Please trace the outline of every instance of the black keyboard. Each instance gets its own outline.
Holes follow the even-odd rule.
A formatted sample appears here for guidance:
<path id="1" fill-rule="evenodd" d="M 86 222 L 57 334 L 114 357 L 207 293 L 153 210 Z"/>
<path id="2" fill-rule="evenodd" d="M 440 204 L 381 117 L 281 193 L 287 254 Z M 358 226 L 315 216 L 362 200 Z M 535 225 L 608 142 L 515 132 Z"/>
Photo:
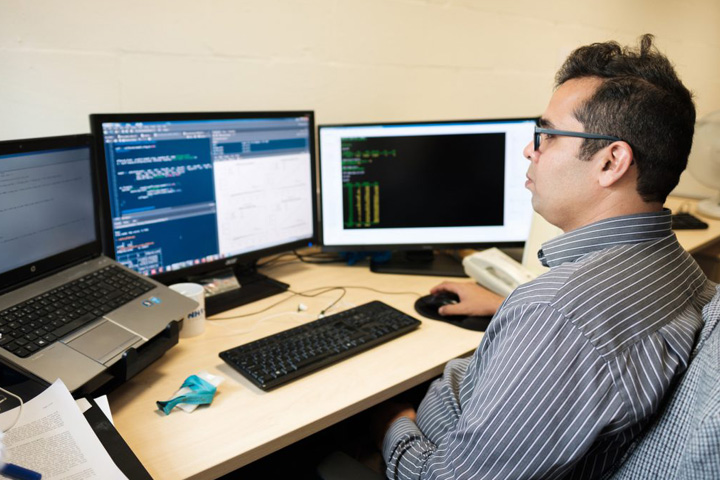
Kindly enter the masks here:
<path id="1" fill-rule="evenodd" d="M 4 310 L 0 312 L 0 347 L 22 358 L 26 357 L 46 347 L 58 339 L 138 297 L 144 293 L 154 288 L 153 284 L 116 266 L 111 265 Z"/>
<path id="2" fill-rule="evenodd" d="M 420 325 L 420 321 L 379 301 L 374 301 L 261 339 L 221 352 L 218 356 L 264 391 L 284 384 L 301 376 L 329 365 L 411 331 Z"/>
<path id="3" fill-rule="evenodd" d="M 710 226 L 705 222 L 691 214 L 686 212 L 679 212 L 671 215 L 672 229 L 706 229 Z"/>

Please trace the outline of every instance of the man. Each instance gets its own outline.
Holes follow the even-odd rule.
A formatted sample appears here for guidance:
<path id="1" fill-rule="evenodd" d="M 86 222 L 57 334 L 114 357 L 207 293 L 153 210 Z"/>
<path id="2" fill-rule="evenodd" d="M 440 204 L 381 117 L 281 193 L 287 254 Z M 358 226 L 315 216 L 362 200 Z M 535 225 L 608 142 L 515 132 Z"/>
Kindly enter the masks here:
<path id="1" fill-rule="evenodd" d="M 595 478 L 610 468 L 656 409 L 675 378 L 685 370 L 695 336 L 702 325 L 701 311 L 715 290 L 688 253 L 681 248 L 671 230 L 670 213 L 662 206 L 686 165 L 694 132 L 695 110 L 690 92 L 682 85 L 669 61 L 653 47 L 651 35 L 644 35 L 638 49 L 624 49 L 614 42 L 595 44 L 574 50 L 556 76 L 556 89 L 524 154 L 530 162 L 526 181 L 535 211 L 566 233 L 544 244 L 538 256 L 552 270 L 517 289 L 505 300 L 473 284 L 444 283 L 433 289 L 453 291 L 460 296 L 459 304 L 444 307 L 443 314 L 488 314 L 498 310 L 474 356 L 449 362 L 442 377 L 433 383 L 416 413 L 407 407 L 392 413 L 382 448 L 389 478 L 466 479 Z"/>

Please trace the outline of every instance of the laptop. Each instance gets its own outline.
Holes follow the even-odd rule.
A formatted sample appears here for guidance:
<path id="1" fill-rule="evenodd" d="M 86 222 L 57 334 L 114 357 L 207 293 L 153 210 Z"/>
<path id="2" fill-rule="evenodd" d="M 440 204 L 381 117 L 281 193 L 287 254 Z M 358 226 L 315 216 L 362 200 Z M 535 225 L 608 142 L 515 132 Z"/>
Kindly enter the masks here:
<path id="1" fill-rule="evenodd" d="M 102 254 L 96 175 L 92 157 L 90 135 L 67 136 L 0 142 L 0 362 L 32 378 L 49 384 L 60 378 L 72 392 L 107 378 L 116 363 L 135 357 L 171 327 L 176 328 L 185 316 L 197 306 L 195 302 L 150 279 L 128 269 Z M 164 353 L 153 346 L 155 358 Z"/>

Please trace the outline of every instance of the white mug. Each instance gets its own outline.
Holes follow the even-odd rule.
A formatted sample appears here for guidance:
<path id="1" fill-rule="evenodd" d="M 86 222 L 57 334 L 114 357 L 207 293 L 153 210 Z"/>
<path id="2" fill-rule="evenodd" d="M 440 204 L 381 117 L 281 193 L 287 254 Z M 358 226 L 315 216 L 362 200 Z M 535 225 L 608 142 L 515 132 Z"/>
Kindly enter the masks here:
<path id="1" fill-rule="evenodd" d="M 204 333 L 206 320 L 205 307 L 204 289 L 201 284 L 193 283 L 178 283 L 170 286 L 169 288 L 197 302 L 199 306 L 184 318 L 182 327 L 180 331 L 180 338 L 186 338 L 196 336 Z"/>

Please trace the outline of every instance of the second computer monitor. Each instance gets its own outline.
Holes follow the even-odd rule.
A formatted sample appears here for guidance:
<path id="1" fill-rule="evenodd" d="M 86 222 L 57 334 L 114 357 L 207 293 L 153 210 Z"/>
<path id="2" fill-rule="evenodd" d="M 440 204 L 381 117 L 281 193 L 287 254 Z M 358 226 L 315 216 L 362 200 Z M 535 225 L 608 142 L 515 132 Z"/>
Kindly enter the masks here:
<path id="1" fill-rule="evenodd" d="M 315 236 L 314 112 L 296 112 L 132 113 L 91 115 L 91 126 L 97 142 L 107 224 L 105 229 L 108 253 L 126 266 L 164 282 L 198 281 L 221 293 L 227 288 L 227 295 L 208 297 L 207 308 L 209 314 L 280 291 L 288 286 L 256 275 L 253 266 L 261 256 L 313 244 Z M 238 289 L 228 277 L 229 271 L 243 278 Z"/>
<path id="2" fill-rule="evenodd" d="M 367 250 L 426 251 L 449 248 L 520 245 L 527 239 L 532 214 L 531 197 L 525 186 L 528 163 L 521 151 L 532 139 L 535 118 L 518 119 L 337 125 L 323 125 L 319 127 L 320 174 L 321 184 L 321 242 L 327 250 Z M 434 272 L 409 261 L 406 272 L 399 266 L 399 273 L 435 273 L 441 275 L 463 273 L 458 264 L 454 273 L 443 270 Z"/>

